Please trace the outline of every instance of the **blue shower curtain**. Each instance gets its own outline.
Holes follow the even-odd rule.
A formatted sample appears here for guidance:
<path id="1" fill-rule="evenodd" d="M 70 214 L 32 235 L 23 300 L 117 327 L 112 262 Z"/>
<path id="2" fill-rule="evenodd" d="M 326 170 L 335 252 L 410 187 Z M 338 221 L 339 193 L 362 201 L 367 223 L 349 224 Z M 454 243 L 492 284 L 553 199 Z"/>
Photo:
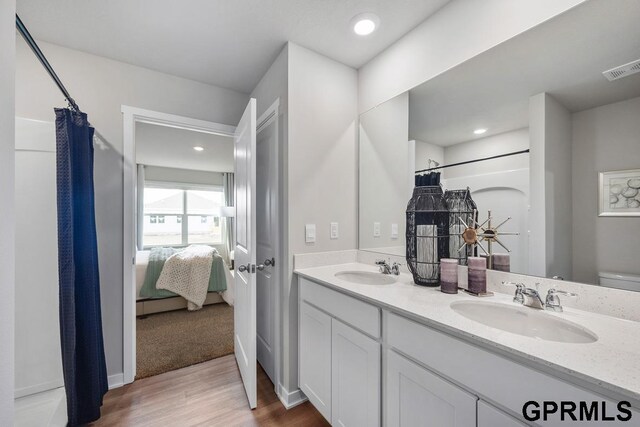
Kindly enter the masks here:
<path id="1" fill-rule="evenodd" d="M 60 327 L 64 381 L 67 400 L 68 426 L 81 425 L 99 419 L 103 397 L 108 388 L 102 329 L 96 229 L 95 219 L 93 175 L 93 128 L 89 126 L 86 114 L 65 109 L 55 109 L 56 119 L 57 163 L 57 188 L 59 292 Z"/>

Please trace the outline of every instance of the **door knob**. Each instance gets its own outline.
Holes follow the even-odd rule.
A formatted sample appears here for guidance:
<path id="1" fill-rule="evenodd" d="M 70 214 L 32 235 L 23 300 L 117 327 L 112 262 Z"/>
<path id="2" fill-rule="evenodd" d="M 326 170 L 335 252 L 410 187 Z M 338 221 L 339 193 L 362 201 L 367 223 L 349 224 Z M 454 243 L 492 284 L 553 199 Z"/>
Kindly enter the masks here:
<path id="1" fill-rule="evenodd" d="M 248 271 L 248 266 L 242 265 L 241 264 L 238 268 L 239 273 L 240 272 L 244 272 Z"/>
<path id="2" fill-rule="evenodd" d="M 270 266 L 274 266 L 275 264 L 275 259 L 273 258 L 269 259 L 266 259 L 263 264 L 258 265 L 257 268 L 257 269 L 261 271 L 265 269 L 263 268 Z"/>

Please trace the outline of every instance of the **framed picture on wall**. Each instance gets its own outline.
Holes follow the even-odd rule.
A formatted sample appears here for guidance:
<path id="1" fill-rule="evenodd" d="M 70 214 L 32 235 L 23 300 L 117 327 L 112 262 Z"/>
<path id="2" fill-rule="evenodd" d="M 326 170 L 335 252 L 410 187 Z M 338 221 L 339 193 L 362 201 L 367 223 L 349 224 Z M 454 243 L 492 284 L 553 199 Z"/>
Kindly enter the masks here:
<path id="1" fill-rule="evenodd" d="M 633 170 L 627 170 L 604 172 L 599 172 L 599 216 L 640 216 L 640 168 Z"/>

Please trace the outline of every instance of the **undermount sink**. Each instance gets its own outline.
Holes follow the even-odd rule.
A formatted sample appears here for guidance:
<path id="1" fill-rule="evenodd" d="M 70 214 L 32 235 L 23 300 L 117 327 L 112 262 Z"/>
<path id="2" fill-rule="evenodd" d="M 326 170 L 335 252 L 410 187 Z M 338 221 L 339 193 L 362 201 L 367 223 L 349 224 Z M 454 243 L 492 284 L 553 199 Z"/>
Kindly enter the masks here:
<path id="1" fill-rule="evenodd" d="M 490 327 L 517 334 L 542 340 L 567 343 L 591 343 L 596 342 L 598 338 L 596 334 L 577 324 L 548 314 L 542 311 L 526 307 L 487 302 L 473 301 L 459 301 L 451 303 L 451 308 L 459 314 L 469 319 L 483 324 Z"/>
<path id="2" fill-rule="evenodd" d="M 381 273 L 377 273 L 360 271 L 343 271 L 335 274 L 335 277 L 346 281 L 358 284 L 383 285 L 395 283 L 397 280 L 389 275 L 385 275 Z"/>

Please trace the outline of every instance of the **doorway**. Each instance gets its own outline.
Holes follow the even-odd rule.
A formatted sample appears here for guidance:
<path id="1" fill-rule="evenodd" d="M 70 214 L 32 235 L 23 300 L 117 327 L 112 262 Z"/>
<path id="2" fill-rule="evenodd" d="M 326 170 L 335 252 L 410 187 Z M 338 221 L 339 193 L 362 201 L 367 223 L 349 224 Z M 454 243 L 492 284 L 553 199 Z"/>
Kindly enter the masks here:
<path id="1" fill-rule="evenodd" d="M 189 212 L 174 213 L 166 212 L 144 212 L 144 206 L 139 206 L 140 176 L 136 159 L 136 129 L 151 126 L 174 130 L 194 132 L 222 138 L 233 138 L 236 131 L 236 127 L 131 107 L 123 106 L 124 136 L 124 240 L 123 256 L 125 268 L 123 276 L 124 292 L 123 322 L 124 326 L 124 384 L 133 382 L 136 377 L 136 313 L 139 290 L 136 284 L 136 265 L 139 260 L 139 234 L 140 211 L 146 222 L 167 225 L 169 220 L 176 222 L 172 238 L 184 244 L 185 235 L 189 244 L 189 232 L 182 227 L 178 230 L 177 223 L 189 225 Z M 259 202 L 256 229 L 260 244 L 256 245 L 257 267 L 256 281 L 260 286 L 256 300 L 258 322 L 256 345 L 260 349 L 257 358 L 277 390 L 279 371 L 279 326 L 278 305 L 279 251 L 279 205 L 278 192 L 279 186 L 278 155 L 278 104 L 277 102 L 257 121 L 261 140 L 256 148 L 257 172 L 260 177 L 260 185 L 256 185 L 257 198 Z M 181 194 L 183 198 L 189 199 L 189 191 L 208 191 L 212 188 L 186 188 L 173 185 L 174 188 L 165 188 Z M 148 190 L 164 187 L 148 178 Z M 227 251 L 224 259 L 229 263 L 233 263 L 233 254 Z M 216 248 L 221 253 L 225 252 L 223 248 Z M 232 223 L 226 218 L 225 223 Z M 173 195 L 174 200 L 180 197 Z M 180 221 L 177 216 L 183 216 Z M 195 145 L 189 149 L 194 150 Z"/>

